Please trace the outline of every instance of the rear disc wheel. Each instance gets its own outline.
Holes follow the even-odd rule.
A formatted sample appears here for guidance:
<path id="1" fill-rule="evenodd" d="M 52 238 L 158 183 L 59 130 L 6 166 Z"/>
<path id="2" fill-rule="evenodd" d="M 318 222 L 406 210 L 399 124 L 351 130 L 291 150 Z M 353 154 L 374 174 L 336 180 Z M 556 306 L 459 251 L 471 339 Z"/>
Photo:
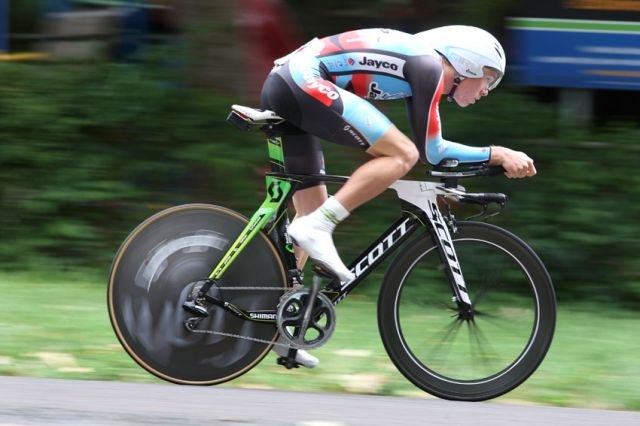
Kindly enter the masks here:
<path id="1" fill-rule="evenodd" d="M 247 219 L 234 211 L 213 205 L 191 204 L 167 209 L 145 220 L 125 240 L 114 258 L 108 281 L 108 303 L 110 319 L 114 330 L 123 347 L 137 363 L 152 374 L 174 383 L 206 385 L 218 384 L 235 378 L 248 371 L 264 358 L 278 337 L 275 322 L 253 322 L 238 317 L 218 306 L 207 306 L 208 316 L 197 322 L 195 333 L 184 324 L 195 315 L 185 312 L 182 306 L 193 286 L 209 276 L 216 265 L 247 224 Z M 229 267 L 217 284 L 223 290 L 212 289 L 210 293 L 246 311 L 275 311 L 280 298 L 288 286 L 287 275 L 279 254 L 267 236 L 260 232 Z M 234 286 L 252 288 L 232 290 Z"/>

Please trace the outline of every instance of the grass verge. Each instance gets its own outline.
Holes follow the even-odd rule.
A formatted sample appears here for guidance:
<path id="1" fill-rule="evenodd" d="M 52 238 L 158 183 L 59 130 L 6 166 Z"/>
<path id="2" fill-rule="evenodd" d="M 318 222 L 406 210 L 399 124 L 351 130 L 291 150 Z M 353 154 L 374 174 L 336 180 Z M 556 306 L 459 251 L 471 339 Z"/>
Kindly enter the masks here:
<path id="1" fill-rule="evenodd" d="M 103 278 L 83 275 L 0 274 L 0 375 L 145 382 L 161 381 L 142 370 L 121 348 L 111 328 L 106 307 L 106 290 Z M 551 350 L 540 368 L 526 383 L 497 401 L 537 403 L 564 406 L 634 410 L 640 410 L 640 341 L 637 337 L 640 321 L 637 315 L 602 306 L 568 305 L 560 301 L 557 331 Z M 375 297 L 365 292 L 352 294 L 347 301 L 337 306 L 338 324 L 335 334 L 326 345 L 313 352 L 322 360 L 320 366 L 313 370 L 286 370 L 275 364 L 275 357 L 271 354 L 259 365 L 245 375 L 222 386 L 282 389 L 327 392 L 345 392 L 430 397 L 411 384 L 397 372 L 384 351 L 377 330 Z M 377 285 L 375 275 L 369 278 L 368 287 Z"/>

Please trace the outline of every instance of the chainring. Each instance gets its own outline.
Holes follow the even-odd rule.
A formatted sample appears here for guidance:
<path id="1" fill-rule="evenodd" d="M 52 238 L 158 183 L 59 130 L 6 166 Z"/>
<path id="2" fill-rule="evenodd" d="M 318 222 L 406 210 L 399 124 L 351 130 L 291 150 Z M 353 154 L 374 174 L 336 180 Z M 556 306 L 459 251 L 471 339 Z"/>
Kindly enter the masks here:
<path id="1" fill-rule="evenodd" d="M 327 342 L 335 330 L 336 320 L 335 306 L 325 294 L 318 292 L 310 313 L 306 313 L 311 293 L 309 289 L 301 289 L 284 295 L 279 303 L 277 313 L 277 329 L 286 342 L 296 349 L 312 349 L 321 346 Z"/>

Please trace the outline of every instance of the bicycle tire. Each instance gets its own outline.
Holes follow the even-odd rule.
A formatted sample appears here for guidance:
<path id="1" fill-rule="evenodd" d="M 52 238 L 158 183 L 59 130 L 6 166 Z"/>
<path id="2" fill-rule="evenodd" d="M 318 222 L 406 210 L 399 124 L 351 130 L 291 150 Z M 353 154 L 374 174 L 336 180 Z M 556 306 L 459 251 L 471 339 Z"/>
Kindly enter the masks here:
<path id="1" fill-rule="evenodd" d="M 217 306 L 209 307 L 209 316 L 201 321 L 196 327 L 204 333 L 195 333 L 185 328 L 185 320 L 194 315 L 184 311 L 182 304 L 194 282 L 206 278 L 248 222 L 244 216 L 225 207 L 203 204 L 190 204 L 166 209 L 145 220 L 125 239 L 115 256 L 109 275 L 107 301 L 111 323 L 120 342 L 128 354 L 144 369 L 156 376 L 173 383 L 199 385 L 213 385 L 233 379 L 247 372 L 261 361 L 270 350 L 278 335 L 275 324 L 253 322 L 242 319 Z M 243 286 L 260 287 L 282 287 L 283 291 L 266 290 L 224 291 L 224 299 L 243 309 L 275 311 L 278 302 L 288 284 L 286 270 L 276 249 L 268 237 L 262 231 L 249 244 L 229 267 L 218 283 L 219 287 Z M 265 343 L 231 337 L 230 335 L 243 335 L 269 342 Z M 228 335 L 207 333 L 207 329 L 222 332 Z"/>
<path id="2" fill-rule="evenodd" d="M 459 318 L 440 256 L 431 236 L 426 233 L 407 244 L 390 266 L 382 283 L 378 304 L 378 323 L 382 341 L 390 358 L 400 372 L 417 387 L 435 396 L 449 400 L 478 401 L 494 398 L 508 392 L 521 384 L 537 369 L 549 349 L 555 329 L 556 313 L 555 294 L 550 276 L 540 259 L 527 244 L 514 235 L 496 226 L 477 222 L 459 222 L 452 238 L 460 266 L 464 275 L 471 300 L 476 313 L 471 322 Z"/>

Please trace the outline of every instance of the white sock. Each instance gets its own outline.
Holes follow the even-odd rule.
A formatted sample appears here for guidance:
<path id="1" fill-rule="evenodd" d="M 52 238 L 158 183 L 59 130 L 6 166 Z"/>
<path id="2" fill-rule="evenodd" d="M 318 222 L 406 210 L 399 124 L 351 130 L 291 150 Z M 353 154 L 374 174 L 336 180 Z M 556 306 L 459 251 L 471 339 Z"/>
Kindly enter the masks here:
<path id="1" fill-rule="evenodd" d="M 350 215 L 349 211 L 334 197 L 329 197 L 320 207 L 310 214 L 321 229 L 331 233 L 336 226 Z"/>
<path id="2" fill-rule="evenodd" d="M 333 197 L 328 199 L 317 209 L 310 214 L 299 219 L 294 220 L 289 227 L 289 234 L 296 244 L 308 253 L 310 257 L 314 259 L 333 271 L 339 278 L 343 282 L 349 282 L 354 278 L 353 274 L 342 262 L 332 240 L 332 233 L 337 224 L 349 216 L 349 213 L 338 200 Z"/>

